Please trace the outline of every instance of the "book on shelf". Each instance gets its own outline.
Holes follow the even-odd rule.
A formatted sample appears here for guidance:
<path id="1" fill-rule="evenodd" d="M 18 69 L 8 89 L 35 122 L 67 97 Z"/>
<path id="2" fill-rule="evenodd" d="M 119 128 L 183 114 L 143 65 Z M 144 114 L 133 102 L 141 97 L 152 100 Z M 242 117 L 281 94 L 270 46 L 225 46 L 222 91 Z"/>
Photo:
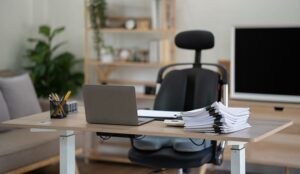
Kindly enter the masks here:
<path id="1" fill-rule="evenodd" d="M 166 1 L 166 6 L 165 10 L 166 8 L 166 14 L 165 12 L 166 16 L 167 28 L 170 28 L 168 29 L 172 28 L 173 25 L 174 27 L 174 19 L 173 21 L 174 17 L 174 11 L 173 13 L 171 9 L 172 7 L 172 3 L 174 2 L 170 1 Z"/>
<path id="2" fill-rule="evenodd" d="M 171 59 L 171 55 L 170 50 L 171 49 L 169 40 L 167 39 L 160 39 L 162 40 L 158 40 L 150 41 L 149 46 L 149 62 L 152 63 L 157 63 L 166 64 L 170 63 Z"/>
<path id="3" fill-rule="evenodd" d="M 160 52 L 159 55 L 160 53 L 160 63 L 162 64 L 166 64 L 170 63 L 171 59 L 170 47 L 170 43 L 168 39 L 162 39 L 159 44 L 160 44 L 159 48 Z"/>
<path id="4" fill-rule="evenodd" d="M 157 40 L 153 40 L 155 41 L 150 41 L 149 46 L 149 62 L 152 63 L 158 63 L 159 61 L 159 55 L 160 57 L 159 50 L 160 52 L 159 47 L 159 41 Z"/>
<path id="5" fill-rule="evenodd" d="M 151 5 L 151 23 L 152 29 L 159 29 L 160 27 L 160 0 L 152 0 L 150 1 Z"/>

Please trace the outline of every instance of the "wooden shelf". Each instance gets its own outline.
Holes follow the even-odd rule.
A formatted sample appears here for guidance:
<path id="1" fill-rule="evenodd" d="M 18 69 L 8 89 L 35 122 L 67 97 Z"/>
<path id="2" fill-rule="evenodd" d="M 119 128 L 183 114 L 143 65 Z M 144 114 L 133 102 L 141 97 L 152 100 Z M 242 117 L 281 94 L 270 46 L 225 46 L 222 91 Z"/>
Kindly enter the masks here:
<path id="1" fill-rule="evenodd" d="M 92 149 L 86 149 L 84 150 L 85 154 L 85 158 L 90 159 L 88 160 L 93 160 L 108 161 L 112 162 L 127 163 L 131 163 L 131 161 L 129 160 L 127 155 L 118 155 L 108 154 L 102 153 L 96 150 Z M 129 148 L 128 149 L 129 151 Z"/>
<path id="2" fill-rule="evenodd" d="M 147 85 L 148 86 L 154 86 L 155 88 L 156 84 L 155 82 L 145 81 L 140 81 L 124 80 L 108 79 L 106 82 L 109 84 L 127 85 L 145 86 Z"/>
<path id="3" fill-rule="evenodd" d="M 87 63 L 93 65 L 97 65 L 114 66 L 126 66 L 143 67 L 160 67 L 164 66 L 164 64 L 158 63 L 141 62 L 116 62 L 108 63 L 104 63 L 100 61 L 92 59 L 87 60 Z"/>
<path id="4" fill-rule="evenodd" d="M 137 99 L 141 99 L 154 100 L 155 99 L 155 95 L 148 95 L 141 93 L 137 93 L 136 96 Z"/>
<path id="5" fill-rule="evenodd" d="M 147 33 L 151 34 L 152 32 L 152 34 L 159 33 L 169 33 L 173 31 L 174 30 L 168 29 L 135 29 L 131 30 L 123 28 L 103 28 L 99 30 L 103 33 Z M 89 31 L 93 31 L 92 28 L 89 27 L 88 29 Z"/>

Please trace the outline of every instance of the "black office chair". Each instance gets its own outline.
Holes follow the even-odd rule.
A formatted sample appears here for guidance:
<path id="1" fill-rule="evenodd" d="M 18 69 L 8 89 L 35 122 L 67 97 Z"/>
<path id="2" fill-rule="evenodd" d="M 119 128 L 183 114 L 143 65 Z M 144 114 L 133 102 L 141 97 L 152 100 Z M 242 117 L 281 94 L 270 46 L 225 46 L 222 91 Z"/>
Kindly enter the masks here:
<path id="1" fill-rule="evenodd" d="M 185 31 L 176 35 L 175 42 L 178 47 L 186 49 L 191 49 L 196 51 L 194 63 L 181 63 L 168 65 L 160 69 L 157 79 L 157 83 L 160 84 L 160 88 L 155 99 L 154 106 L 154 110 L 186 111 L 207 106 L 216 101 L 220 101 L 222 94 L 226 106 L 227 103 L 227 73 L 225 68 L 221 65 L 205 63 L 201 63 L 201 50 L 212 48 L 214 45 L 214 37 L 211 32 L 198 30 L 200 31 Z M 194 152 L 180 152 L 176 151 L 171 147 L 162 147 L 161 149 L 154 151 L 148 151 L 140 150 L 134 147 L 133 138 L 132 143 L 133 146 L 130 150 L 128 156 L 132 162 L 157 169 L 166 168 L 174 168 L 179 169 L 180 173 L 188 173 L 190 168 L 200 167 L 204 164 L 209 163 L 220 165 L 222 162 L 222 158 L 224 146 L 224 142 L 219 143 L 215 141 L 210 141 L 210 146 L 200 151 Z M 172 67 L 186 65 L 193 65 L 193 67 L 188 69 L 174 70 L 167 73 L 164 78 L 164 73 Z M 213 66 L 218 68 L 220 72 L 215 72 L 202 67 L 203 65 L 208 66 Z M 223 94 L 222 91 L 226 91 Z"/>

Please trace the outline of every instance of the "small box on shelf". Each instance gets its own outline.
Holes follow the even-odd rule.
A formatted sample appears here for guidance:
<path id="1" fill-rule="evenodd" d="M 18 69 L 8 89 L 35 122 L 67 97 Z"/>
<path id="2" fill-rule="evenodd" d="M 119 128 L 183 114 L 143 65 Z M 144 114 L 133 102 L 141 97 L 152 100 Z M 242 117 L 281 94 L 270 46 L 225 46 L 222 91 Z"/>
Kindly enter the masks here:
<path id="1" fill-rule="evenodd" d="M 146 84 L 144 94 L 147 95 L 155 95 L 156 91 L 156 87 L 155 86 L 151 86 L 147 85 Z"/>

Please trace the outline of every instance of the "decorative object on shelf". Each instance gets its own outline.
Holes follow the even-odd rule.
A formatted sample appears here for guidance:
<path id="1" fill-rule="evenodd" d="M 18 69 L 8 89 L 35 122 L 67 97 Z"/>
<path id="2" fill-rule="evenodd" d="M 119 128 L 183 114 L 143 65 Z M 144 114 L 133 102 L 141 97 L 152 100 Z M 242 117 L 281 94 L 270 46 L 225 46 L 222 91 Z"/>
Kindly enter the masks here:
<path id="1" fill-rule="evenodd" d="M 148 51 L 143 50 L 135 48 L 136 49 L 132 49 L 132 53 L 129 59 L 128 60 L 128 61 L 137 62 L 147 62 L 148 52 Z"/>
<path id="2" fill-rule="evenodd" d="M 94 48 L 96 52 L 97 58 L 100 59 L 101 57 L 101 49 L 102 45 L 104 45 L 101 32 L 100 29 L 105 27 L 106 19 L 105 13 L 106 11 L 107 5 L 106 0 L 89 0 L 89 7 L 88 5 L 89 11 L 89 15 L 91 26 L 92 30 L 93 28 L 94 36 Z"/>
<path id="3" fill-rule="evenodd" d="M 121 49 L 119 52 L 119 57 L 120 61 L 126 61 L 130 58 L 132 53 L 131 52 L 129 49 Z"/>
<path id="4" fill-rule="evenodd" d="M 147 95 L 155 95 L 156 91 L 156 87 L 152 86 L 150 86 L 146 85 L 145 88 L 144 94 L 145 93 Z"/>
<path id="5" fill-rule="evenodd" d="M 124 26 L 124 22 L 125 24 L 124 18 L 119 17 L 115 17 L 107 16 L 106 19 L 105 27 L 108 28 L 123 28 Z"/>
<path id="6" fill-rule="evenodd" d="M 148 61 L 151 63 L 155 63 L 159 62 L 160 54 L 160 46 L 159 42 L 161 42 L 157 40 L 153 40 L 149 42 L 149 48 Z"/>
<path id="7" fill-rule="evenodd" d="M 136 28 L 140 30 L 149 30 L 150 28 L 150 19 L 148 18 L 140 18 L 142 19 L 138 19 L 137 22 L 137 27 Z"/>
<path id="8" fill-rule="evenodd" d="M 101 49 L 101 61 L 104 63 L 112 63 L 114 60 L 114 50 L 112 46 L 103 46 Z"/>
<path id="9" fill-rule="evenodd" d="M 132 30 L 136 28 L 136 20 L 134 19 L 129 19 L 127 20 L 126 20 L 125 24 L 125 28 L 129 30 Z"/>
<path id="10" fill-rule="evenodd" d="M 78 87 L 81 87 L 83 83 L 83 72 L 74 72 L 75 65 L 82 62 L 82 60 L 75 59 L 75 57 L 72 53 L 68 52 L 63 52 L 58 55 L 54 54 L 56 50 L 66 43 L 65 41 L 59 43 L 53 46 L 52 42 L 57 34 L 63 32 L 65 28 L 63 27 L 56 28 L 52 30 L 50 26 L 43 25 L 39 27 L 39 34 L 44 38 L 29 38 L 28 41 L 35 44 L 34 48 L 27 50 L 27 57 L 29 61 L 26 69 L 30 71 L 31 78 L 34 84 L 35 89 L 39 97 L 48 97 L 50 92 L 55 92 L 61 95 L 68 89 L 70 89 L 74 95 L 77 93 Z"/>

